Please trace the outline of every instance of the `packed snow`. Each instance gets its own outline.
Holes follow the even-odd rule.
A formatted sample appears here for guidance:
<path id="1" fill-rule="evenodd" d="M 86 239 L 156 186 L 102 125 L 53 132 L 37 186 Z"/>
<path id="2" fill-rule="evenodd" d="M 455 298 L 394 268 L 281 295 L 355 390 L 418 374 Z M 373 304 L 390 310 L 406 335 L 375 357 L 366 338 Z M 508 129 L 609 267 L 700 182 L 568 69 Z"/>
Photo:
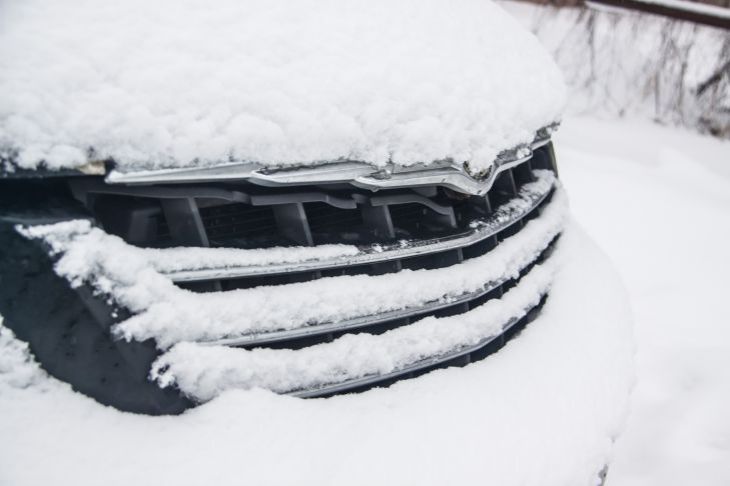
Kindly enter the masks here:
<path id="1" fill-rule="evenodd" d="M 301 263 L 345 257 L 350 257 L 360 254 L 361 250 L 357 246 L 329 244 L 310 247 L 277 247 L 256 249 L 175 247 L 162 249 L 152 248 L 140 248 L 130 245 L 124 245 L 123 254 L 132 260 L 153 268 L 160 273 L 165 274 L 203 269 L 224 269 Z M 29 226 L 21 231 L 30 238 L 44 239 L 53 254 L 65 253 L 70 244 L 81 244 L 80 238 L 93 233 L 84 244 L 96 247 L 98 251 L 108 252 L 103 245 L 108 244 L 118 251 L 123 244 L 119 238 L 107 237 L 100 230 L 94 229 L 88 220 L 76 220 L 50 225 Z M 92 270 L 88 263 L 84 269 L 62 271 L 70 278 L 81 277 Z M 95 258 L 93 249 L 85 248 L 76 254 L 82 259 L 87 250 L 89 260 Z M 89 241 L 94 238 L 101 241 Z M 101 259 L 98 265 L 102 265 Z"/>
<path id="2" fill-rule="evenodd" d="M 570 224 L 558 244 L 565 257 L 540 318 L 498 353 L 466 367 L 441 370 L 387 388 L 356 395 L 307 400 L 278 395 L 260 389 L 230 391 L 178 417 L 149 417 L 123 413 L 101 406 L 49 377 L 38 384 L 3 385 L 0 396 L 0 482 L 20 486 L 68 479 L 78 486 L 93 485 L 166 484 L 185 485 L 254 483 L 258 485 L 306 484 L 391 485 L 438 485 L 477 481 L 502 486 L 537 484 L 544 486 L 582 486 L 596 483 L 600 469 L 610 460 L 612 443 L 624 421 L 631 379 L 632 346 L 629 311 L 621 284 L 608 261 L 575 224 Z M 19 345 L 1 341 L 0 364 L 12 360 L 13 366 L 0 365 L 0 369 L 28 375 L 40 373 Z"/>
<path id="3" fill-rule="evenodd" d="M 151 376 L 163 387 L 174 384 L 187 395 L 199 401 L 209 400 L 231 388 L 249 389 L 259 387 L 282 393 L 311 389 L 373 375 L 380 375 L 402 370 L 427 358 L 442 356 L 475 345 L 499 334 L 537 304 L 547 292 L 553 277 L 559 256 L 554 255 L 547 263 L 535 267 L 501 298 L 492 300 L 467 313 L 445 318 L 429 317 L 379 335 L 363 333 L 345 335 L 332 342 L 312 346 L 295 351 L 289 350 L 259 349 L 248 350 L 219 346 L 208 346 L 186 342 L 175 345 L 154 363 Z"/>
<path id="4" fill-rule="evenodd" d="M 208 0 L 102 1 L 5 0 L 0 7 L 0 159 L 14 159 L 21 168 L 75 168 L 94 160 L 113 158 L 120 170 L 209 165 L 237 161 L 274 165 L 308 164 L 344 159 L 383 164 L 409 165 L 447 159 L 465 163 L 477 172 L 488 167 L 500 151 L 531 141 L 538 129 L 559 119 L 566 98 L 561 74 L 537 40 L 490 0 L 402 0 L 358 0 L 347 2 L 327 0 L 221 0 L 212 9 Z"/>
<path id="5" fill-rule="evenodd" d="M 567 199 L 559 186 L 550 202 L 539 217 L 529 222 L 524 229 L 502 242 L 494 251 L 449 267 L 430 270 L 403 270 L 397 273 L 374 276 L 363 275 L 330 277 L 313 281 L 209 293 L 194 293 L 177 287 L 166 277 L 159 273 L 139 251 L 116 236 L 109 235 L 81 220 L 19 229 L 25 236 L 42 238 L 59 257 L 54 270 L 76 286 L 87 282 L 97 291 L 111 298 L 117 303 L 136 314 L 114 326 L 114 332 L 126 339 L 143 341 L 152 337 L 162 349 L 182 341 L 207 341 L 303 327 L 314 324 L 338 321 L 417 306 L 430 302 L 448 300 L 515 277 L 542 252 L 562 229 L 567 211 Z"/>
<path id="6" fill-rule="evenodd" d="M 638 121 L 598 121 L 587 118 L 570 118 L 563 126 L 556 140 L 561 176 L 571 196 L 571 209 L 590 234 L 611 256 L 628 287 L 636 323 L 638 385 L 634 394 L 634 405 L 626 430 L 620 438 L 610 468 L 607 486 L 725 486 L 730 484 L 730 312 L 727 301 L 730 261 L 730 143 Z"/>

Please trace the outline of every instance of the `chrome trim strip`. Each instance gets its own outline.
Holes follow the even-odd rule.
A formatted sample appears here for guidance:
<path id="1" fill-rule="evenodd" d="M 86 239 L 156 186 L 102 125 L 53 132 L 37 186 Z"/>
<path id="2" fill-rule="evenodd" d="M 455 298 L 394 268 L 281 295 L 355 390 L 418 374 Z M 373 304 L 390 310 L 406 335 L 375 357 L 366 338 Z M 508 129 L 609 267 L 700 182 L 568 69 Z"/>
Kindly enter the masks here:
<path id="1" fill-rule="evenodd" d="M 220 339 L 212 341 L 197 341 L 197 344 L 208 346 L 238 346 L 257 345 L 293 339 L 298 339 L 340 331 L 347 331 L 392 320 L 415 316 L 467 302 L 485 295 L 511 279 L 503 278 L 496 281 L 487 283 L 479 290 L 463 294 L 453 298 L 427 302 L 419 306 L 385 312 L 373 315 L 361 316 L 345 320 L 314 325 L 294 329 L 254 334 L 232 338 Z"/>
<path id="2" fill-rule="evenodd" d="M 313 398 L 318 396 L 331 394 L 380 382 L 445 362 L 467 355 L 480 349 L 502 336 L 533 309 L 540 304 L 527 308 L 521 316 L 511 318 L 502 328 L 501 332 L 492 336 L 484 338 L 475 344 L 470 346 L 459 348 L 449 353 L 434 357 L 430 357 L 413 363 L 403 368 L 387 373 L 379 375 L 371 375 L 364 377 L 331 384 L 316 388 L 302 390 L 286 393 L 288 395 L 303 398 Z"/>
<path id="3" fill-rule="evenodd" d="M 494 290 L 513 279 L 511 276 L 504 276 L 496 280 L 485 283 L 481 288 L 455 296 L 445 296 L 437 300 L 430 301 L 414 306 L 341 320 L 283 330 L 254 333 L 235 337 L 195 342 L 204 346 L 252 346 L 321 335 L 333 332 L 348 331 L 389 321 L 417 316 L 453 306 L 466 303 L 479 298 Z M 557 238 L 556 237 L 529 263 L 519 270 L 523 271 L 536 261 L 549 255 Z"/>
<path id="4" fill-rule="evenodd" d="M 348 183 L 358 187 L 373 190 L 431 185 L 441 185 L 457 191 L 473 195 L 482 195 L 487 192 L 500 172 L 529 159 L 537 148 L 549 143 L 552 132 L 557 128 L 557 124 L 552 124 L 539 130 L 532 142 L 501 153 L 486 174 L 471 175 L 463 165 L 450 161 L 442 161 L 414 167 L 399 167 L 391 164 L 384 168 L 378 168 L 366 163 L 354 161 L 346 161 L 323 163 L 319 165 L 277 169 L 268 168 L 258 164 L 242 162 L 234 162 L 208 167 L 175 168 L 124 173 L 114 170 L 107 175 L 105 182 L 109 184 L 151 184 L 190 183 L 244 180 L 254 184 L 271 187 L 337 183 Z"/>
<path id="5" fill-rule="evenodd" d="M 440 238 L 410 241 L 375 247 L 362 247 L 360 253 L 352 256 L 342 256 L 326 260 L 315 260 L 293 263 L 271 264 L 256 266 L 199 269 L 162 273 L 175 282 L 186 282 L 221 279 L 227 279 L 339 268 L 355 265 L 370 264 L 451 250 L 472 245 L 493 236 L 523 218 L 543 202 L 553 189 L 556 179 L 553 172 L 543 171 L 533 171 L 538 179 L 547 178 L 551 179 L 545 190 L 537 192 L 522 190 L 514 200 L 526 201 L 517 210 L 509 211 L 503 210 L 504 204 L 487 218 L 475 221 L 469 231 Z"/>

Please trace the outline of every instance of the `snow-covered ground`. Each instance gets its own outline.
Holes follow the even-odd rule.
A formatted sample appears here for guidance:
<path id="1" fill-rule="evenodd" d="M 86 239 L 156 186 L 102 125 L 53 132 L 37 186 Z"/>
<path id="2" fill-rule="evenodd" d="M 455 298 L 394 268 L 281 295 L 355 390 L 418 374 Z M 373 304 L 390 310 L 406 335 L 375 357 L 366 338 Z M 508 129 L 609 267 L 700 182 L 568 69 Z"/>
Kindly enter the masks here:
<path id="1" fill-rule="evenodd" d="M 613 259 L 631 295 L 638 348 L 637 360 L 638 378 L 629 424 L 619 441 L 609 476 L 609 486 L 730 485 L 730 308 L 727 296 L 730 286 L 730 144 L 676 129 L 664 128 L 644 122 L 611 122 L 580 118 L 567 119 L 557 137 L 561 177 L 569 189 L 573 213 Z"/>

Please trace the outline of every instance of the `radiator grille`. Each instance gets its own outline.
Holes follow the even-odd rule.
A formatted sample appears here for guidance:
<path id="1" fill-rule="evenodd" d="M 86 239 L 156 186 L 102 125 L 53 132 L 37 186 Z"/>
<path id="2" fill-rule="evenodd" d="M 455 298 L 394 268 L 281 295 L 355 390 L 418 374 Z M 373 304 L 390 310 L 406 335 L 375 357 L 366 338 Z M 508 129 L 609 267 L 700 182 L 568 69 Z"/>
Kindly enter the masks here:
<path id="1" fill-rule="evenodd" d="M 97 216 L 104 228 L 137 245 L 156 247 L 181 246 L 203 246 L 245 249 L 330 244 L 358 245 L 364 248 L 373 245 L 422 245 L 424 251 L 403 255 L 393 251 L 383 258 L 349 264 L 322 264 L 314 268 L 283 268 L 271 273 L 247 274 L 223 271 L 177 281 L 177 285 L 198 292 L 216 292 L 262 286 L 281 285 L 343 275 L 377 275 L 408 270 L 445 268 L 484 255 L 518 232 L 550 202 L 550 192 L 527 211 L 513 217 L 490 235 L 442 247 L 437 244 L 472 230 L 476 222 L 485 220 L 517 197 L 525 185 L 535 181 L 535 171 L 547 169 L 557 173 L 551 144 L 535 150 L 533 158 L 500 172 L 486 196 L 469 196 L 441 186 L 388 189 L 372 192 L 336 184 L 283 189 L 253 187 L 246 183 L 221 185 L 181 185 L 174 188 L 150 186 L 141 189 L 87 188 L 88 194 L 95 194 L 95 208 L 106 208 L 105 199 L 115 198 L 115 215 L 98 210 Z M 383 333 L 427 316 L 447 316 L 461 314 L 500 297 L 540 260 L 548 257 L 554 245 L 556 240 L 516 278 L 449 303 L 433 303 L 391 315 L 368 316 L 356 322 L 333 323 L 303 334 L 292 333 L 246 341 L 221 343 L 230 346 L 298 349 L 330 341 L 351 332 Z M 451 358 L 400 374 L 334 388 L 303 393 L 306 397 L 386 385 L 396 379 L 415 376 L 436 367 L 466 364 L 484 357 L 498 349 L 536 315 L 542 303 L 492 341 Z M 118 218 L 118 201 L 126 197 L 129 202 L 128 215 Z"/>

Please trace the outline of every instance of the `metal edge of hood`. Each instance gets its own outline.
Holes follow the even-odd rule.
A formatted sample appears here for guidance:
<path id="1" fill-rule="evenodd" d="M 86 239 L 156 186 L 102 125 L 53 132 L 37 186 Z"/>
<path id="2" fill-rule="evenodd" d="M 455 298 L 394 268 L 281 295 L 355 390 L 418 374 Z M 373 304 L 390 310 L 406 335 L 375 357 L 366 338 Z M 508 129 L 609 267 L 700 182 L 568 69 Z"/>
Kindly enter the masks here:
<path id="1" fill-rule="evenodd" d="M 234 162 L 207 167 L 189 168 L 173 168 L 150 171 L 122 172 L 113 169 L 106 177 L 105 182 L 109 184 L 136 185 L 244 181 L 261 186 L 278 187 L 305 185 L 346 183 L 375 192 L 381 189 L 440 185 L 469 195 L 483 195 L 489 190 L 499 173 L 530 159 L 535 150 L 549 143 L 559 123 L 553 123 L 538 130 L 532 142 L 501 152 L 490 168 L 483 173 L 474 175 L 470 174 L 465 164 L 458 164 L 451 161 L 441 161 L 425 166 L 401 167 L 391 164 L 385 167 L 375 167 L 364 162 L 348 161 L 324 163 L 320 165 L 291 167 L 278 169 L 245 162 Z"/>

